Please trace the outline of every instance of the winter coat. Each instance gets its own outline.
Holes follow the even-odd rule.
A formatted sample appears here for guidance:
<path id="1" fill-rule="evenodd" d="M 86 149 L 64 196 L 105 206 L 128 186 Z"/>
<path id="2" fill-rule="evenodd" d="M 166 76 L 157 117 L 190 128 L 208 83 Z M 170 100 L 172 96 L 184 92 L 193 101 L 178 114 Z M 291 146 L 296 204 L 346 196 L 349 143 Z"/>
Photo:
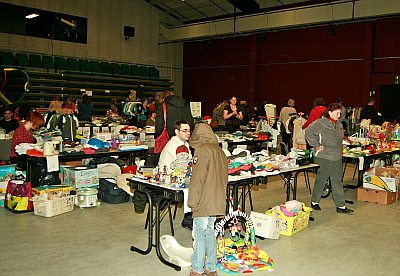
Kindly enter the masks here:
<path id="1" fill-rule="evenodd" d="M 93 104 L 91 103 L 87 103 L 79 102 L 78 105 L 78 116 L 79 120 L 86 121 L 92 121 L 92 120 Z"/>
<path id="2" fill-rule="evenodd" d="M 221 215 L 225 215 L 226 205 L 226 191 L 228 180 L 228 169 L 227 158 L 219 145 L 214 133 L 209 125 L 203 123 L 196 125 L 189 141 L 190 146 L 195 149 L 193 161 L 192 175 L 189 187 L 188 205 L 191 209 L 193 213 L 193 217 L 204 217 Z"/>
<path id="3" fill-rule="evenodd" d="M 334 122 L 324 116 L 323 118 L 317 120 L 307 127 L 305 131 L 307 141 L 312 147 L 316 148 L 321 145 L 325 148 L 318 153 L 318 157 L 324 159 L 332 161 L 342 160 L 342 149 L 344 133 L 343 127 L 342 123 L 338 119 L 335 124 Z"/>
<path id="4" fill-rule="evenodd" d="M 193 131 L 194 125 L 194 120 L 191 114 L 190 107 L 186 101 L 186 100 L 179 96 L 175 95 L 171 95 L 165 98 L 166 108 L 166 117 L 167 119 L 166 126 L 169 137 L 171 137 L 175 135 L 174 125 L 175 121 L 184 120 L 188 122 Z M 162 133 L 164 126 L 164 119 L 162 103 L 157 106 L 156 118 L 155 137 L 157 137 Z"/>

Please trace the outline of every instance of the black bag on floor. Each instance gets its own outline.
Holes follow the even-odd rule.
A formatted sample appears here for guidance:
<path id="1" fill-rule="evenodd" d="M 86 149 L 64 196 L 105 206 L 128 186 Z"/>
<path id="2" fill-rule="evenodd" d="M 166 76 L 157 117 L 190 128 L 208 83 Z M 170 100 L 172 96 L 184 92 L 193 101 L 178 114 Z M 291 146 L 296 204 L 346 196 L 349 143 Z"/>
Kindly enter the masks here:
<path id="1" fill-rule="evenodd" d="M 101 178 L 99 181 L 99 190 L 98 195 L 100 199 L 101 200 L 107 203 L 111 203 L 112 204 L 128 202 L 130 198 L 130 195 L 122 189 L 117 186 L 118 185 L 106 179 Z"/>

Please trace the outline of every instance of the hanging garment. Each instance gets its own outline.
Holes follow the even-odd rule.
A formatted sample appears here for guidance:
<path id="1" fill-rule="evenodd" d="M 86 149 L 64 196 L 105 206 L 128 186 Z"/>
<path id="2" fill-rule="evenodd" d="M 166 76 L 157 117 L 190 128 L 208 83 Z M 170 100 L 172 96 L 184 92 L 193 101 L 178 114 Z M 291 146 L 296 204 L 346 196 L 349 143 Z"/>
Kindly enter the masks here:
<path id="1" fill-rule="evenodd" d="M 293 132 L 293 148 L 305 148 L 306 146 L 305 130 L 301 127 L 306 123 L 306 119 L 302 117 L 299 117 L 293 121 L 293 127 L 294 125 Z"/>

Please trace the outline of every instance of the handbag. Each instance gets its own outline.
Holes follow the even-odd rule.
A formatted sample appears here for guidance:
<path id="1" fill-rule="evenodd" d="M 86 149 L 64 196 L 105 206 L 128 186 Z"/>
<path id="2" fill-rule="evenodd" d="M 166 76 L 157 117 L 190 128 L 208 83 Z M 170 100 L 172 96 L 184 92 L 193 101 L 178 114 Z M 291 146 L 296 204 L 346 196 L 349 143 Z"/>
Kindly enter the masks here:
<path id="1" fill-rule="evenodd" d="M 30 182 L 26 182 L 22 180 L 10 180 L 7 185 L 6 191 L 6 195 L 4 205 L 5 208 L 13 212 L 18 213 L 29 212 L 33 211 L 32 192 L 32 187 Z"/>
<path id="2" fill-rule="evenodd" d="M 164 101 L 162 104 L 163 105 L 164 123 L 164 128 L 161 134 L 155 139 L 155 142 L 154 153 L 160 154 L 163 149 L 170 139 L 166 128 L 166 105 Z"/>

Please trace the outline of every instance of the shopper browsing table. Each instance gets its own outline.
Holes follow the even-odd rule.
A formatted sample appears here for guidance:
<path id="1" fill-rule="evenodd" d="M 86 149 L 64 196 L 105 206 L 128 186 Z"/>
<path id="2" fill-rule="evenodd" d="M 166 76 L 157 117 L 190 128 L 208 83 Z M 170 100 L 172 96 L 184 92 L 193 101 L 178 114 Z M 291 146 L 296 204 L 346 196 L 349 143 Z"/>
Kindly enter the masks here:
<path id="1" fill-rule="evenodd" d="M 334 103 L 329 105 L 324 113 L 322 118 L 315 121 L 306 129 L 306 138 L 309 144 L 314 148 L 315 156 L 315 163 L 320 165 L 314 185 L 311 202 L 311 205 L 314 210 L 321 210 L 319 204 L 327 179 L 330 178 L 334 200 L 337 208 L 336 209 L 338 213 L 344 213 L 348 214 L 353 212 L 353 210 L 346 208 L 345 203 L 343 185 L 341 182 L 342 168 L 342 145 L 344 134 L 343 126 L 339 120 L 341 113 L 341 105 L 337 103 Z"/>
<path id="2" fill-rule="evenodd" d="M 228 168 L 227 159 L 218 142 L 211 128 L 208 124 L 201 123 L 196 126 L 190 139 L 189 143 L 195 150 L 193 161 L 192 175 L 189 187 L 189 191 L 188 204 L 191 208 L 193 213 L 193 227 L 192 234 L 193 240 L 192 270 L 189 274 L 193 276 L 202 275 L 217 275 L 216 269 L 217 259 L 217 243 L 214 234 L 214 225 L 216 220 L 216 216 L 225 214 L 226 202 L 226 189 L 228 181 Z"/>
<path id="3" fill-rule="evenodd" d="M 10 154 L 10 162 L 17 165 L 24 170 L 26 170 L 26 160 L 23 156 L 19 156 L 15 151 L 16 146 L 22 143 L 34 143 L 34 137 L 31 131 L 37 128 L 44 124 L 44 118 L 40 113 L 36 112 L 30 112 L 27 116 L 25 122 L 21 122 L 21 124 L 15 131 L 13 136 L 11 149 Z"/>
<path id="4" fill-rule="evenodd" d="M 226 130 L 232 133 L 239 129 L 240 125 L 240 120 L 243 120 L 243 116 L 242 112 L 239 107 L 238 108 L 236 104 L 237 102 L 237 98 L 233 95 L 230 99 L 230 104 L 226 106 L 225 105 L 223 116 L 224 117 Z"/>

